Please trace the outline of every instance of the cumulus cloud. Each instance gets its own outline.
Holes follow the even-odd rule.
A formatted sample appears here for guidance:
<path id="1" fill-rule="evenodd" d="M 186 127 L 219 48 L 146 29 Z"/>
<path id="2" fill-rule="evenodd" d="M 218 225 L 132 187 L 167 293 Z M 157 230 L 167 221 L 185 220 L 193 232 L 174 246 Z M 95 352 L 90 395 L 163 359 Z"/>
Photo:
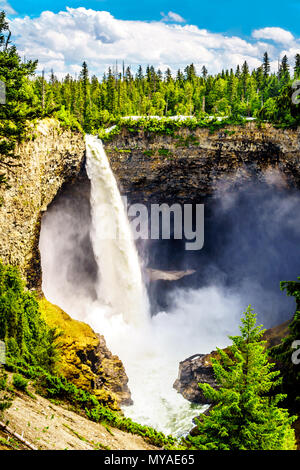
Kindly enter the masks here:
<path id="1" fill-rule="evenodd" d="M 161 13 L 162 17 L 162 21 L 170 21 L 178 23 L 185 23 L 186 21 L 183 17 L 176 13 L 171 11 L 170 10 L 166 16 L 163 12 Z"/>
<path id="2" fill-rule="evenodd" d="M 28 58 L 39 58 L 39 70 L 53 70 L 61 78 L 66 72 L 77 73 L 83 61 L 87 61 L 91 73 L 101 76 L 108 67 L 124 60 L 126 65 L 131 65 L 134 71 L 140 63 L 144 66 L 151 64 L 162 69 L 169 67 L 174 71 L 193 62 L 199 71 L 204 64 L 212 74 L 223 68 L 235 67 L 247 60 L 251 68 L 259 66 L 264 52 L 267 50 L 274 63 L 282 53 L 281 47 L 285 47 L 285 53 L 292 58 L 291 53 L 299 48 L 299 40 L 294 39 L 288 44 L 267 43 L 256 33 L 259 37 L 246 40 L 239 37 L 210 32 L 195 25 L 183 24 L 179 19 L 175 20 L 177 14 L 169 12 L 167 16 L 173 15 L 173 22 L 155 21 L 151 22 L 119 20 L 106 11 L 98 11 L 82 8 L 72 8 L 56 13 L 45 11 L 37 18 L 23 17 L 16 17 L 10 21 L 13 38 L 20 53 Z"/>
<path id="3" fill-rule="evenodd" d="M 252 36 L 256 39 L 261 39 L 272 40 L 278 43 L 287 44 L 292 43 L 294 39 L 294 37 L 290 32 L 279 27 L 268 27 L 256 30 L 253 31 Z"/>
<path id="4" fill-rule="evenodd" d="M 6 13 L 7 14 L 12 15 L 16 14 L 16 12 L 12 6 L 5 0 L 0 0 L 0 8 L 1 12 L 3 9 Z"/>

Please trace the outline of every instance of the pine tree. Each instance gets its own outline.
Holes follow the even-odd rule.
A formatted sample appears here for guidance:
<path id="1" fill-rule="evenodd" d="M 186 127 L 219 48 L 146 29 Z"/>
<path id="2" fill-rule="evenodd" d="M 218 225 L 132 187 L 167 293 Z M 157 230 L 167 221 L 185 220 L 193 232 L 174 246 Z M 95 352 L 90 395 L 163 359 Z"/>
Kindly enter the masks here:
<path id="1" fill-rule="evenodd" d="M 172 73 L 170 69 L 171 68 L 167 68 L 166 72 L 165 73 L 165 80 L 168 84 L 172 79 Z"/>
<path id="2" fill-rule="evenodd" d="M 290 77 L 289 68 L 288 57 L 285 55 L 282 59 L 279 69 L 279 80 L 284 84 L 285 84 L 289 81 Z"/>
<path id="3" fill-rule="evenodd" d="M 228 353 L 218 349 L 220 360 L 212 359 L 214 373 L 220 388 L 216 390 L 207 384 L 199 384 L 206 397 L 212 401 L 213 406 L 208 416 L 202 416 L 198 423 L 198 435 L 189 438 L 193 448 L 203 450 L 215 449 L 222 450 L 290 450 L 295 449 L 295 435 L 291 425 L 295 418 L 289 416 L 287 410 L 278 407 L 278 403 L 283 399 L 283 395 L 277 395 L 270 397 L 271 390 L 281 382 L 278 371 L 272 371 L 274 365 L 269 362 L 267 353 L 265 349 L 265 342 L 261 339 L 264 331 L 256 323 L 256 315 L 250 305 L 245 312 L 240 329 L 242 335 L 230 337 L 233 343 Z"/>
<path id="4" fill-rule="evenodd" d="M 144 77 L 143 74 L 143 70 L 141 64 L 138 68 L 137 74 L 136 76 L 137 80 L 142 81 Z"/>
<path id="5" fill-rule="evenodd" d="M 295 59 L 295 63 L 294 72 L 295 78 L 300 77 L 300 54 L 298 54 L 300 53 L 296 54 Z"/>
<path id="6" fill-rule="evenodd" d="M 10 38 L 9 30 L 9 26 L 7 21 L 6 20 L 5 12 L 3 11 L 1 12 L 0 13 L 0 48 L 2 49 L 3 47 L 6 48 Z M 8 35 L 6 38 L 5 33 L 8 33 Z"/>
<path id="7" fill-rule="evenodd" d="M 55 329 L 49 329 L 41 317 L 41 315 L 38 302 L 34 294 L 26 290 L 17 268 L 4 265 L 0 261 L 0 340 L 6 342 L 6 347 L 7 357 L 13 360 L 24 360 L 30 364 L 34 364 L 43 366 L 50 371 L 54 366 L 57 359 L 57 353 L 55 341 L 59 336 Z"/>
<path id="8" fill-rule="evenodd" d="M 267 52 L 264 53 L 263 62 L 263 75 L 265 79 L 269 76 L 270 70 L 270 62 L 269 57 Z"/>
<path id="9" fill-rule="evenodd" d="M 185 71 L 187 81 L 193 81 L 195 79 L 196 75 L 196 70 L 194 65 L 192 62 L 192 64 L 186 67 L 184 71 Z"/>
<path id="10" fill-rule="evenodd" d="M 17 52 L 16 47 L 10 43 L 11 34 L 5 17 L 5 13 L 1 11 L 0 16 L 0 80 L 5 84 L 6 92 L 6 99 L 5 104 L 0 105 L 0 167 L 5 168 L 8 174 L 17 163 L 17 157 L 14 153 L 15 145 L 27 136 L 27 120 L 34 118 L 40 115 L 41 109 L 41 103 L 36 96 L 28 78 L 34 74 L 37 66 L 37 61 L 32 61 L 22 62 Z M 0 177 L 0 183 L 6 181 L 6 177 L 3 173 Z"/>
<path id="11" fill-rule="evenodd" d="M 202 68 L 202 76 L 205 80 L 207 78 L 208 72 L 207 68 L 204 66 Z"/>
<path id="12" fill-rule="evenodd" d="M 87 63 L 84 61 L 82 65 L 82 69 L 81 71 L 80 78 L 82 82 L 83 98 L 83 125 L 84 129 L 88 131 L 89 123 L 89 115 L 88 111 L 89 105 L 89 98 L 88 94 L 89 90 L 89 75 Z"/>

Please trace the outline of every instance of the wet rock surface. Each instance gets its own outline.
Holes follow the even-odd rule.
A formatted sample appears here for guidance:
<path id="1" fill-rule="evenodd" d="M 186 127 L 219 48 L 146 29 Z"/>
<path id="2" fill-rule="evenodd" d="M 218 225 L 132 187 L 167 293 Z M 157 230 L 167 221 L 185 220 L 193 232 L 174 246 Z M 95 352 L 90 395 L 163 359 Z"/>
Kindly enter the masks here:
<path id="1" fill-rule="evenodd" d="M 217 384 L 215 380 L 213 369 L 210 360 L 210 355 L 201 354 L 197 354 L 179 363 L 178 377 L 173 386 L 185 398 L 193 403 L 207 404 L 208 400 L 204 396 L 197 383 L 207 383 L 216 389 Z"/>

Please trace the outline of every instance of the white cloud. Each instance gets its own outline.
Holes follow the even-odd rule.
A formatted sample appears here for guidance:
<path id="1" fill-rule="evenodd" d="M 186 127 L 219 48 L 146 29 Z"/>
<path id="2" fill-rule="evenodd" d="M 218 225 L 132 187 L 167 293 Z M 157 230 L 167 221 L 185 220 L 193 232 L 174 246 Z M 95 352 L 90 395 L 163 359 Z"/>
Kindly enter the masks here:
<path id="1" fill-rule="evenodd" d="M 279 27 L 268 27 L 256 30 L 253 31 L 252 36 L 256 39 L 261 39 L 272 40 L 278 43 L 287 44 L 293 42 L 294 38 L 294 37 L 290 32 Z"/>
<path id="2" fill-rule="evenodd" d="M 163 12 L 161 13 L 162 17 L 162 21 L 170 21 L 178 23 L 185 23 L 186 21 L 183 17 L 176 13 L 171 11 L 170 10 L 166 16 Z"/>
<path id="3" fill-rule="evenodd" d="M 6 14 L 12 14 L 12 15 L 16 14 L 16 12 L 10 4 L 5 0 L 0 0 L 0 11 L 4 10 Z"/>
<path id="4" fill-rule="evenodd" d="M 239 37 L 213 33 L 205 29 L 201 29 L 194 25 L 173 24 L 160 21 L 148 22 L 118 20 L 107 11 L 96 11 L 82 7 L 75 9 L 69 8 L 56 14 L 46 10 L 38 18 L 16 17 L 10 21 L 13 38 L 21 55 L 34 59 L 39 58 L 39 69 L 53 70 L 59 77 L 67 72 L 71 73 L 78 70 L 84 60 L 87 61 L 90 71 L 100 76 L 109 66 L 113 66 L 117 60 L 120 65 L 123 60 L 134 69 L 140 64 L 144 66 L 151 64 L 164 70 L 168 66 L 174 71 L 193 62 L 199 70 L 205 64 L 210 73 L 218 72 L 223 68 L 235 67 L 247 60 L 251 68 L 260 65 L 263 54 L 267 50 L 273 62 L 282 54 L 281 45 L 254 39 L 248 41 Z M 292 58 L 295 50 L 299 49 L 299 40 L 293 39 L 290 44 L 284 44 L 288 56 Z"/>

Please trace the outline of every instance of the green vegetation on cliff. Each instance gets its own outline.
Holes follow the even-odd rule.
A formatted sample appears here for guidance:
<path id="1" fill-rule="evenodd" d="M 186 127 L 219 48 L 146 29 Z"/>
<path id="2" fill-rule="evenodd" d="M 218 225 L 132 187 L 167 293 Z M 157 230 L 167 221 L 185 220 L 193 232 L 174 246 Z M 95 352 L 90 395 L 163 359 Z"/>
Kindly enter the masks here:
<path id="1" fill-rule="evenodd" d="M 127 119 L 118 118 L 113 126 L 109 129 L 100 129 L 98 135 L 104 142 L 112 140 L 114 136 L 119 135 L 124 127 L 131 133 L 137 133 L 140 131 L 150 134 L 168 135 L 173 136 L 176 141 L 176 147 L 188 147 L 190 144 L 195 145 L 200 145 L 196 138 L 192 134 L 185 139 L 177 133 L 179 129 L 183 127 L 192 131 L 198 128 L 208 128 L 211 133 L 219 129 L 223 129 L 227 126 L 234 125 L 244 126 L 247 121 L 242 117 L 225 117 L 221 119 L 214 117 L 203 116 L 198 118 L 194 117 L 188 117 L 184 119 L 171 119 L 167 117 L 158 118 L 144 117 L 136 119 L 131 118 Z M 161 155 L 168 156 L 170 152 L 166 149 L 159 149 L 159 154 Z M 225 129 L 223 132 L 227 133 L 231 131 Z M 148 156 L 152 156 L 151 155 L 148 150 Z"/>
<path id="2" fill-rule="evenodd" d="M 176 440 L 149 427 L 140 425 L 123 416 L 120 412 L 113 395 L 105 390 L 96 390 L 94 394 L 87 390 L 84 377 L 79 377 L 85 388 L 80 388 L 63 376 L 62 372 L 66 373 L 67 359 L 58 355 L 63 345 L 56 341 L 67 339 L 69 333 L 75 339 L 76 331 L 71 332 L 69 328 L 77 327 L 81 342 L 88 343 L 91 338 L 85 337 L 84 333 L 91 337 L 91 330 L 89 326 L 72 320 L 66 315 L 61 317 L 61 310 L 44 300 L 39 303 L 35 294 L 26 289 L 17 268 L 0 264 L 0 340 L 5 341 L 7 354 L 5 367 L 9 371 L 14 373 L 13 380 L 14 386 L 19 389 L 26 390 L 28 382 L 24 377 L 34 382 L 37 392 L 50 399 L 69 404 L 76 411 L 94 421 L 108 424 L 130 433 L 139 435 L 152 444 L 158 446 L 173 446 Z M 0 384 L 0 411 L 3 411 L 11 405 L 12 393 L 6 394 L 6 374 L 1 371 Z M 59 320 L 59 334 L 56 328 L 49 327 L 44 319 L 52 316 Z M 79 374 L 85 374 L 83 370 L 78 369 Z M 92 336 L 92 340 L 96 342 L 96 337 Z M 62 330 L 65 324 L 66 331 Z"/>
<path id="3" fill-rule="evenodd" d="M 285 397 L 280 394 L 270 396 L 270 392 L 282 381 L 279 371 L 272 371 L 274 364 L 269 361 L 268 354 L 265 349 L 265 341 L 261 340 L 264 331 L 256 323 L 256 316 L 249 305 L 242 319 L 241 336 L 230 337 L 234 344 L 230 348 L 230 354 L 218 349 L 220 360 L 212 359 L 212 363 L 216 379 L 219 386 L 217 390 L 206 384 L 199 384 L 206 397 L 212 401 L 213 407 L 208 416 L 202 416 L 198 421 L 198 436 L 188 437 L 193 449 L 208 450 L 292 450 L 296 448 L 295 435 L 291 426 L 296 417 L 290 417 L 287 410 L 278 407 L 278 403 Z"/>
<path id="4" fill-rule="evenodd" d="M 0 12 L 0 79 L 6 89 L 1 88 L 3 102 L 0 105 L 0 171 L 6 169 L 5 173 L 0 172 L 0 184 L 7 182 L 6 172 L 13 171 L 14 166 L 18 165 L 18 157 L 15 153 L 15 148 L 16 144 L 27 138 L 28 122 L 39 115 L 39 100 L 35 93 L 29 78 L 33 76 L 37 65 L 37 61 L 30 61 L 22 62 L 18 54 L 15 46 L 11 45 L 10 40 L 11 36 L 4 12 Z"/>
<path id="5" fill-rule="evenodd" d="M 35 294 L 26 290 L 25 286 L 16 267 L 3 265 L 0 261 L 0 340 L 5 341 L 7 352 L 7 360 L 22 361 L 28 364 L 41 367 L 49 371 L 54 371 L 57 358 L 57 351 L 54 345 L 57 336 L 56 329 L 48 327 L 41 317 L 38 301 Z"/>
<path id="6" fill-rule="evenodd" d="M 120 409 L 119 405 L 123 397 L 113 392 L 116 388 L 119 391 L 127 380 L 123 365 L 118 357 L 111 354 L 106 347 L 104 339 L 101 342 L 101 337 L 94 332 L 90 326 L 85 323 L 73 319 L 57 306 L 52 304 L 44 298 L 39 300 L 39 304 L 42 316 L 47 325 L 58 330 L 60 334 L 55 344 L 59 348 L 60 356 L 57 366 L 57 372 L 79 388 L 92 393 L 100 402 L 105 404 L 110 408 L 116 410 Z M 113 369 L 114 377 L 109 374 Z"/>

